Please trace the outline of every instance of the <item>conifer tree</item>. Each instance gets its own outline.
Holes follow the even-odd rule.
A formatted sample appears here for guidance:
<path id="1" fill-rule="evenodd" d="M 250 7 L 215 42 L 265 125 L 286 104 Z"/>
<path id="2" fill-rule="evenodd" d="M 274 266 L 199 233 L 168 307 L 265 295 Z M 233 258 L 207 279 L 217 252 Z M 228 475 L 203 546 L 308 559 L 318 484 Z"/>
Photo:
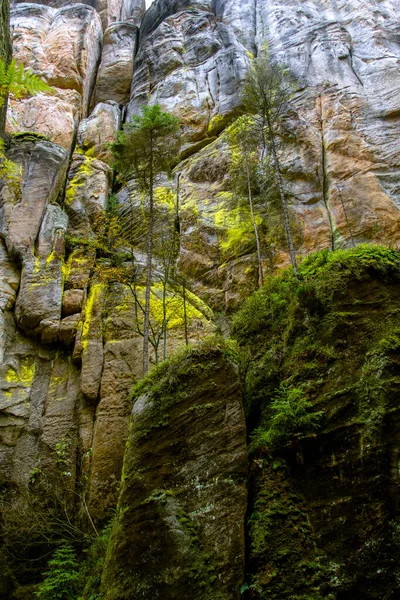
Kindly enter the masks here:
<path id="1" fill-rule="evenodd" d="M 283 127 L 283 117 L 293 93 L 294 83 L 293 79 L 286 68 L 271 61 L 266 50 L 259 57 L 253 60 L 245 84 L 243 97 L 247 112 L 253 115 L 255 124 L 253 131 L 258 136 L 263 155 L 269 150 L 271 155 L 276 181 L 279 192 L 283 213 L 285 230 L 288 243 L 290 256 L 294 272 L 297 277 L 298 271 L 293 236 L 290 224 L 288 204 L 282 177 L 282 172 L 278 150 Z"/>
<path id="2" fill-rule="evenodd" d="M 169 172 L 177 158 L 179 146 L 179 120 L 171 114 L 161 110 L 158 104 L 144 107 L 139 115 L 135 115 L 130 122 L 126 124 L 113 148 L 116 169 L 125 180 L 134 178 L 147 199 L 147 247 L 146 270 L 146 285 L 144 309 L 143 340 L 143 374 L 148 372 L 149 351 L 150 315 L 150 297 L 151 293 L 155 214 L 155 188 L 158 177 L 161 173 Z"/>

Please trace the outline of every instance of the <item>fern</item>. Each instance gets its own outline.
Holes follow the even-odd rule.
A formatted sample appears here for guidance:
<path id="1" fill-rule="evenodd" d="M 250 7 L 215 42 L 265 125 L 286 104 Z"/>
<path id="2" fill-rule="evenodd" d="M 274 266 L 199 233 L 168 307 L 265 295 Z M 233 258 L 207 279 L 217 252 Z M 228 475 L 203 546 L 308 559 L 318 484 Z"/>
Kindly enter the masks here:
<path id="1" fill-rule="evenodd" d="M 53 89 L 44 81 L 40 77 L 36 75 L 29 69 L 24 68 L 23 64 L 17 65 L 15 58 L 7 67 L 3 59 L 0 58 L 0 106 L 4 105 L 8 94 L 17 99 L 40 93 L 44 93 L 49 94 L 53 93 Z"/>

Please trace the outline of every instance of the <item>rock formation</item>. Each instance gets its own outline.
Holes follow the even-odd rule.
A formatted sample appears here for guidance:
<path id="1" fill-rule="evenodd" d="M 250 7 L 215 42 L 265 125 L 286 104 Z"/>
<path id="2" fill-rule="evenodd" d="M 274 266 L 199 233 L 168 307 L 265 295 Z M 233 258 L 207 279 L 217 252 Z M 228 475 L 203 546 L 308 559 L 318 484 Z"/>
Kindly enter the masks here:
<path id="1" fill-rule="evenodd" d="M 173 298 L 184 298 L 191 316 L 187 332 L 178 317 L 167 338 L 168 353 L 190 341 L 197 341 L 218 327 L 225 331 L 229 316 L 258 285 L 256 249 L 235 209 L 230 167 L 232 154 L 226 129 L 240 114 L 243 82 L 252 59 L 267 46 L 271 59 L 288 66 L 298 82 L 285 119 L 280 158 L 298 256 L 319 250 L 351 248 L 362 242 L 375 242 L 397 249 L 400 243 L 398 170 L 400 122 L 398 0 L 340 2 L 272 0 L 155 0 L 146 12 L 144 0 L 115 0 L 81 3 L 65 0 L 13 4 L 11 9 L 13 56 L 53 87 L 53 93 L 9 100 L 7 113 L 8 157 L 21 167 L 21 186 L 0 185 L 0 478 L 6 504 L 18 493 L 30 491 L 38 474 L 59 468 L 61 448 L 68 448 L 69 492 L 75 497 L 80 522 L 100 529 L 109 519 L 120 495 L 122 466 L 132 408 L 131 390 L 142 374 L 140 316 L 130 282 L 111 271 L 121 267 L 142 273 L 145 260 L 142 245 L 103 237 L 112 210 L 116 210 L 125 229 L 143 221 L 140 197 L 134 182 L 122 183 L 115 176 L 110 148 L 122 126 L 149 101 L 180 117 L 183 135 L 181 155 L 172 180 L 160 180 L 157 193 L 162 202 L 178 203 L 179 252 Z M 129 544 L 120 527 L 140 538 L 141 510 L 167 535 L 180 558 L 167 554 L 160 563 L 160 579 L 151 583 L 135 549 L 130 556 L 142 575 L 128 579 L 138 595 L 141 581 L 156 598 L 163 579 L 180 587 L 180 598 L 186 598 L 190 570 L 176 573 L 180 561 L 200 570 L 192 597 L 236 598 L 243 574 L 244 532 L 239 527 L 245 511 L 243 479 L 227 484 L 232 472 L 244 474 L 244 447 L 237 374 L 228 359 L 220 357 L 208 367 L 213 376 L 205 383 L 195 377 L 187 398 L 173 407 L 173 420 L 183 428 L 182 448 L 175 448 L 175 430 L 167 427 L 137 443 L 151 411 L 151 385 L 136 402 L 125 467 L 139 473 L 143 461 L 156 454 L 156 442 L 165 452 L 165 473 L 153 463 L 140 489 L 125 479 L 122 484 L 120 506 L 132 501 L 136 511 L 119 514 L 111 542 L 118 557 Z M 384 597 L 394 588 L 392 563 L 387 548 L 395 547 L 396 530 L 390 497 L 397 499 L 395 402 L 385 391 L 383 426 L 373 445 L 350 414 L 356 397 L 336 381 L 343 364 L 336 358 L 329 398 L 320 398 L 331 418 L 321 437 L 304 442 L 305 465 L 288 462 L 251 474 L 251 509 L 259 500 L 261 519 L 270 520 L 269 486 L 276 486 L 285 510 L 299 512 L 300 539 L 310 536 L 307 563 L 322 561 L 326 568 L 313 592 L 338 599 Z M 287 243 L 274 203 L 262 213 L 263 263 L 267 274 L 289 263 Z M 371 286 L 383 308 L 373 317 L 393 325 L 397 293 L 396 282 L 369 282 L 354 295 L 350 309 L 344 300 L 334 313 L 359 313 Z M 269 585 L 271 598 L 283 593 L 275 579 L 279 561 L 262 546 L 250 550 L 248 570 L 262 590 Z M 114 558 L 108 555 L 103 583 L 115 578 L 117 592 L 105 591 L 107 599 L 129 597 Z M 0 3 L 0 57 L 8 55 L 8 2 Z M 353 371 L 363 380 L 369 368 L 368 355 L 385 337 L 363 349 Z M 32 581 L 15 573 L 7 581 L 8 598 L 18 599 L 18 587 Z M 369 501 L 377 510 L 376 524 L 360 534 Z M 388 389 L 397 383 L 388 376 L 397 366 L 392 355 L 381 369 Z M 299 547 L 289 545 L 290 568 L 305 578 L 309 567 L 290 562 Z M 162 258 L 156 258 L 154 297 L 160 299 Z M 157 563 L 161 540 L 155 533 L 148 559 Z M 204 496 L 195 497 L 192 480 L 204 475 Z M 359 352 L 353 320 L 351 338 L 343 352 Z M 214 584 L 210 558 L 217 552 L 220 579 Z M 361 573 L 369 561 L 382 572 L 364 579 Z M 223 519 L 232 518 L 232 532 L 216 529 Z M 358 417 L 370 423 L 380 404 Z M 232 435 L 236 430 L 243 446 L 232 449 Z M 209 457 L 210 474 L 203 473 L 202 454 Z M 348 545 L 354 574 L 344 567 Z M 366 491 L 367 473 L 374 473 L 375 483 Z M 270 541 L 279 552 L 275 528 Z M 302 519 L 304 498 L 311 509 Z M 173 464 L 173 451 L 179 451 L 179 464 Z M 390 526 L 392 538 L 378 531 Z M 374 336 L 370 324 L 362 335 Z M 5 112 L 0 107 L 0 133 Z M 210 484 L 225 480 L 220 490 Z M 194 560 L 198 545 L 201 565 Z M 233 574 L 228 563 L 239 565 Z"/>

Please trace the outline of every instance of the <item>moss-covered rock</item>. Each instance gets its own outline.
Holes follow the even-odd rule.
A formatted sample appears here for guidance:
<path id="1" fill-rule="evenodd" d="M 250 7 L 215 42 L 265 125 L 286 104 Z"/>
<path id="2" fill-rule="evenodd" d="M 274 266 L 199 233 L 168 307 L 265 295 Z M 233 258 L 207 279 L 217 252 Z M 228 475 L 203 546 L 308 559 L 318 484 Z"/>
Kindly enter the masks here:
<path id="1" fill-rule="evenodd" d="M 278 447 L 258 446 L 252 457 L 252 497 L 249 524 L 249 542 L 248 586 L 254 597 L 271 600 L 334 598 L 341 599 L 396 598 L 400 591 L 398 580 L 399 554 L 396 513 L 399 502 L 398 465 L 399 445 L 400 337 L 400 253 L 382 247 L 360 246 L 350 251 L 324 252 L 311 256 L 300 265 L 300 282 L 288 271 L 270 280 L 265 288 L 251 297 L 234 321 L 234 332 L 248 356 L 246 366 L 246 411 L 250 431 L 269 431 L 274 414 L 270 406 L 278 388 L 301 389 L 316 412 L 323 411 L 323 417 L 314 433 L 291 429 Z"/>
<path id="2" fill-rule="evenodd" d="M 157 368 L 136 388 L 131 428 L 125 457 L 123 481 L 116 522 L 110 540 L 102 583 L 104 598 L 114 600 L 149 598 L 205 600 L 232 600 L 239 597 L 239 587 L 244 577 L 244 520 L 246 505 L 247 458 L 240 383 L 237 368 L 231 361 L 223 344 L 214 342 L 181 354 Z"/>

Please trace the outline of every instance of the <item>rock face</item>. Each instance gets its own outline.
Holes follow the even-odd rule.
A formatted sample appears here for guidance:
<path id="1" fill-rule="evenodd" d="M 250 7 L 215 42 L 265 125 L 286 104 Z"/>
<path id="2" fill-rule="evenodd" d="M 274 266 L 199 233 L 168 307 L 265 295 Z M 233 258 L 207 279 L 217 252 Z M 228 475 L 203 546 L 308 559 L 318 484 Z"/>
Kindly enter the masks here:
<path id="1" fill-rule="evenodd" d="M 263 430 L 271 424 L 271 402 L 280 388 L 282 402 L 289 402 L 290 390 L 300 390 L 324 416 L 316 433 L 303 432 L 299 423 L 291 430 L 281 403 L 279 417 L 282 437 L 279 443 L 259 442 L 250 467 L 252 504 L 249 511 L 249 584 L 260 593 L 258 597 L 274 600 L 285 598 L 396 598 L 400 590 L 396 575 L 399 552 L 398 522 L 399 480 L 396 468 L 399 451 L 399 408 L 398 403 L 399 317 L 392 312 L 400 293 L 400 260 L 397 252 L 361 246 L 342 256 L 328 255 L 304 266 L 302 283 L 278 281 L 258 297 L 258 301 L 235 322 L 238 339 L 255 353 L 249 363 L 245 382 L 247 418 L 250 430 L 260 423 Z"/>
<path id="2" fill-rule="evenodd" d="M 150 99 L 179 116 L 190 140 L 198 140 L 221 130 L 221 116 L 231 112 L 239 103 L 238 91 L 244 79 L 249 63 L 244 48 L 228 28 L 217 20 L 214 14 L 190 7 L 190 10 L 178 12 L 165 19 L 155 30 L 147 33 L 144 22 L 138 52 L 135 61 L 131 100 L 128 109 L 128 117 L 137 111 L 139 105 Z"/>
<path id="3" fill-rule="evenodd" d="M 54 8 L 60 8 L 67 7 L 74 4 L 81 4 L 88 5 L 96 10 L 100 17 L 104 30 L 113 22 L 121 20 L 132 20 L 137 24 L 140 20 L 145 10 L 145 0 L 99 0 L 83 2 L 64 0 L 45 0 L 47 1 L 35 2 L 35 4 L 45 5 Z M 19 0 L 15 3 L 21 3 Z"/>
<path id="4" fill-rule="evenodd" d="M 133 69 L 134 56 L 136 51 L 136 45 L 138 34 L 138 26 L 129 21 L 114 23 L 104 32 L 104 41 L 100 66 L 98 71 L 95 94 L 95 102 L 103 102 L 112 100 L 119 103 L 126 104 L 129 100 Z"/>
<path id="5" fill-rule="evenodd" d="M 100 18 L 92 8 L 81 4 L 56 9 L 36 4 L 19 4 L 12 10 L 11 23 L 13 30 L 13 41 L 14 57 L 46 80 L 48 84 L 54 87 L 54 95 L 41 94 L 30 98 L 11 102 L 8 114 L 9 132 L 31 131 L 42 134 L 66 148 L 70 148 L 79 120 L 87 114 L 89 102 L 95 80 L 96 67 L 100 57 L 102 38 Z"/>
<path id="6" fill-rule="evenodd" d="M 68 156 L 64 149 L 46 141 L 37 140 L 34 136 L 28 136 L 13 147 L 8 157 L 22 168 L 22 180 L 19 190 L 3 188 L 2 193 L 2 205 L 0 211 L 0 221 L 1 233 L 5 237 L 8 250 L 12 258 L 18 261 L 23 261 L 32 251 L 48 206 L 56 200 L 63 184 L 67 168 Z"/>
<path id="7" fill-rule="evenodd" d="M 110 543 L 103 579 L 103 591 L 107 600 L 135 598 L 219 598 L 229 600 L 239 597 L 239 587 L 243 579 L 244 564 L 243 545 L 246 494 L 247 460 L 244 417 L 242 410 L 240 385 L 236 368 L 226 360 L 220 350 L 200 351 L 191 354 L 159 372 L 141 390 L 136 397 L 133 409 L 128 451 L 125 457 L 123 486 L 120 499 L 120 511 Z"/>
<path id="8" fill-rule="evenodd" d="M 9 158 L 22 167 L 21 187 L 0 187 L 0 479 L 8 502 L 15 490 L 29 490 L 38 472 L 57 465 L 57 448 L 67 447 L 71 494 L 77 494 L 76 515 L 88 512 L 100 529 L 117 505 L 133 385 L 141 376 L 141 314 L 118 270 L 132 259 L 129 240 L 121 239 L 120 254 L 105 233 L 110 194 L 118 190 L 125 217 L 134 205 L 142 224 L 142 204 L 132 181 L 120 191 L 108 144 L 114 142 L 122 122 L 136 114 L 143 103 L 158 103 L 182 119 L 183 137 L 179 184 L 164 181 L 157 194 L 179 204 L 180 251 L 175 272 L 188 288 L 188 305 L 195 314 L 188 332 L 189 340 L 200 338 L 212 328 L 210 307 L 221 315 L 220 325 L 259 284 L 250 215 L 236 206 L 230 171 L 232 154 L 226 129 L 240 110 L 242 84 L 251 60 L 267 42 L 271 59 L 288 65 L 299 81 L 285 118 L 280 158 L 297 253 L 352 247 L 371 240 L 398 248 L 400 240 L 398 183 L 400 107 L 398 0 L 337 2 L 276 0 L 156 0 L 145 14 L 144 0 L 98 0 L 85 3 L 63 0 L 45 0 L 39 3 L 14 3 L 12 13 L 14 56 L 53 86 L 55 93 L 10 101 L 8 113 Z M 397 501 L 396 342 L 382 329 L 397 329 L 398 273 L 392 269 L 393 281 L 358 274 L 347 295 L 317 314 L 301 315 L 299 329 L 285 331 L 294 353 L 276 350 L 279 370 L 267 375 L 270 347 L 246 384 L 264 399 L 271 396 L 279 380 L 291 377 L 297 386 L 310 385 L 312 400 L 327 412 L 325 427 L 315 438 L 302 439 L 301 454 L 289 450 L 273 462 L 262 452 L 252 463 L 248 595 L 262 598 L 391 598 L 398 593 L 394 579 L 398 531 L 394 507 Z M 192 376 L 170 383 L 177 395 L 165 387 L 169 418 L 145 437 L 158 395 L 151 383 L 136 404 L 121 500 L 120 526 L 114 531 L 103 582 L 108 599 L 129 597 L 132 588 L 138 597 L 235 598 L 243 581 L 243 534 L 245 458 L 237 372 L 222 355 L 194 360 L 186 364 Z M 289 261 L 281 214 L 272 192 L 258 214 L 264 269 L 268 276 Z M 304 341 L 306 327 L 313 327 L 312 339 L 320 341 L 334 323 L 341 323 L 343 331 L 332 330 L 332 354 L 327 341 L 322 357 Z M 7 1 L 0 6 L 0 56 L 7 54 Z M 181 321 L 168 337 L 168 352 L 186 341 Z M 268 416 L 262 406 L 249 414 L 250 429 Z M 133 249 L 139 275 L 146 261 L 141 247 Z M 157 578 L 151 580 L 141 557 L 158 565 Z M 260 372 L 274 389 L 257 388 Z M 143 535 L 141 518 L 148 517 L 153 527 Z M 293 291 L 301 306 L 308 290 Z M 161 259 L 155 261 L 155 277 L 160 278 Z M 160 301 L 159 280 L 151 294 Z M 377 512 L 374 523 L 368 517 L 370 506 Z M 122 564 L 136 570 L 127 576 Z M 165 552 L 164 533 L 171 544 Z M 181 289 L 172 292 L 181 301 Z"/>

